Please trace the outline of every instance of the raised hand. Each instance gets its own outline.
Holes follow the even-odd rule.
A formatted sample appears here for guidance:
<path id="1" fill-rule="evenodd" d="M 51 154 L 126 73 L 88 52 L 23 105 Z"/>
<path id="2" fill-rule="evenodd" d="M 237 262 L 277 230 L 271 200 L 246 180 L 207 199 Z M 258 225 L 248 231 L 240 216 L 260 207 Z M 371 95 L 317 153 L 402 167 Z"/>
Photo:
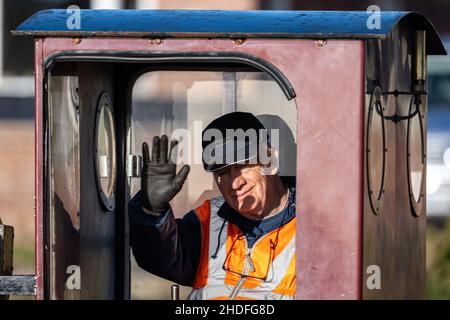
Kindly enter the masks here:
<path id="1" fill-rule="evenodd" d="M 155 216 L 159 216 L 168 209 L 169 203 L 181 189 L 185 181 L 190 170 L 189 165 L 184 165 L 176 175 L 176 164 L 171 161 L 171 155 L 173 148 L 177 145 L 178 141 L 171 141 L 169 153 L 168 151 L 168 138 L 165 134 L 160 137 L 156 135 L 153 139 L 152 150 L 152 157 L 150 160 L 148 146 L 145 141 L 142 146 L 143 164 L 143 168 L 141 176 L 141 199 L 144 212 Z"/>

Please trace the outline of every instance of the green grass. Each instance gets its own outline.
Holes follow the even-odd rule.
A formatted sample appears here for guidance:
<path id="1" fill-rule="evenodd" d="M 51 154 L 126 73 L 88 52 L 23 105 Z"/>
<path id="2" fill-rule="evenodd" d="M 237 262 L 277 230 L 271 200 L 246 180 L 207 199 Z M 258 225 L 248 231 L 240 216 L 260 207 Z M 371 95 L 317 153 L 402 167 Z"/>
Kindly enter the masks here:
<path id="1" fill-rule="evenodd" d="M 25 244 L 18 244 L 14 246 L 13 258 L 14 274 L 34 274 L 34 261 L 35 257 L 34 248 L 33 244 L 29 245 Z"/>
<path id="2" fill-rule="evenodd" d="M 428 254 L 427 269 L 426 294 L 427 299 L 450 299 L 450 219 L 447 219 L 446 226 L 442 231 L 432 227 L 428 227 L 427 234 L 427 256 Z"/>
<path id="3" fill-rule="evenodd" d="M 34 263 L 35 254 L 34 249 L 34 243 L 27 244 L 23 244 L 19 243 L 20 244 L 14 244 L 13 261 L 14 271 L 13 269 L 13 274 L 17 275 L 28 274 L 35 274 Z M 34 300 L 35 296 L 16 295 L 12 295 L 8 297 L 11 300 Z"/>

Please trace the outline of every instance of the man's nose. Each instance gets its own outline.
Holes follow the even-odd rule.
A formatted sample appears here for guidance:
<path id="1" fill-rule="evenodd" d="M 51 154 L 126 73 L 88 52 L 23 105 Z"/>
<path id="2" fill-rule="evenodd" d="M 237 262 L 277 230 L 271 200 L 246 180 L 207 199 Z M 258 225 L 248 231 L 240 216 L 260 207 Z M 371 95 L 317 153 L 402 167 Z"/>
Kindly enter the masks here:
<path id="1" fill-rule="evenodd" d="M 232 170 L 232 188 L 235 190 L 240 189 L 246 182 L 244 178 L 238 170 Z"/>

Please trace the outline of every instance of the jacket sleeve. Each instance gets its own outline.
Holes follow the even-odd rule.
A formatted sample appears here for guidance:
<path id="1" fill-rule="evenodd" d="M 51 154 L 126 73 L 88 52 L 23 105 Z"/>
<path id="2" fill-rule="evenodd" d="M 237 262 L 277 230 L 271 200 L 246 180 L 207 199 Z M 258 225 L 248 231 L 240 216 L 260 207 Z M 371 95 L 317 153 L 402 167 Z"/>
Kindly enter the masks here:
<path id="1" fill-rule="evenodd" d="M 142 209 L 139 192 L 128 203 L 130 227 L 130 244 L 134 256 L 138 265 L 145 270 L 158 276 L 182 285 L 188 286 L 192 286 L 199 263 L 201 248 L 201 225 L 194 211 L 190 211 L 182 219 L 175 219 L 171 207 L 160 217 L 156 218 L 144 213 Z"/>

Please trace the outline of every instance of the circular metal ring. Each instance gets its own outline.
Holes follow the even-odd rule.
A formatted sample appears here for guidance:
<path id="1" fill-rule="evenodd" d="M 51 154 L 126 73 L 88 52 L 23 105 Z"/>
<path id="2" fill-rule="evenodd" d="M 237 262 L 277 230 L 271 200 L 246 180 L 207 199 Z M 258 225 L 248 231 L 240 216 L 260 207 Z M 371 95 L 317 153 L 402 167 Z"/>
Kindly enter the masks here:
<path id="1" fill-rule="evenodd" d="M 407 125 L 407 148 L 406 157 L 407 169 L 408 191 L 411 210 L 412 214 L 416 217 L 420 216 L 423 206 L 425 202 L 425 194 L 424 196 L 426 179 L 425 177 L 426 171 L 425 155 L 424 132 L 422 116 L 423 117 L 420 107 L 417 115 L 409 119 Z M 416 117 L 419 124 L 418 128 L 420 136 L 420 158 L 422 169 L 421 167 L 420 180 L 421 178 L 418 196 L 417 198 L 414 193 L 414 188 L 412 178 L 412 169 L 411 160 L 412 156 L 411 143 L 411 137 L 413 133 L 411 132 L 412 122 Z M 409 113 L 411 113 L 414 97 L 412 97 L 409 108 Z"/>
<path id="2" fill-rule="evenodd" d="M 370 99 L 367 116 L 366 133 L 366 175 L 367 187 L 369 200 L 372 210 L 375 215 L 379 214 L 382 210 L 386 191 L 384 185 L 385 178 L 386 158 L 387 149 L 386 146 L 386 140 L 384 116 L 384 109 L 381 103 L 382 92 L 380 87 L 377 86 L 372 93 Z M 381 160 L 382 162 L 380 176 L 381 174 L 380 186 L 374 186 L 371 176 L 371 170 L 373 150 L 370 150 L 372 136 L 373 122 L 373 116 L 378 114 L 375 109 L 379 107 L 381 113 L 380 118 L 381 122 L 382 140 L 382 155 Z"/>
<path id="3" fill-rule="evenodd" d="M 102 92 L 99 98 L 96 111 L 94 142 L 95 149 L 94 156 L 95 174 L 97 190 L 103 208 L 107 211 L 113 211 L 115 207 L 115 191 L 117 171 L 116 164 L 116 144 L 114 120 L 112 109 L 112 102 L 110 96 L 107 92 Z M 99 140 L 102 137 L 104 144 L 100 145 Z M 101 154 L 104 150 L 106 145 L 106 154 Z M 103 129 L 103 133 L 99 131 Z"/>

